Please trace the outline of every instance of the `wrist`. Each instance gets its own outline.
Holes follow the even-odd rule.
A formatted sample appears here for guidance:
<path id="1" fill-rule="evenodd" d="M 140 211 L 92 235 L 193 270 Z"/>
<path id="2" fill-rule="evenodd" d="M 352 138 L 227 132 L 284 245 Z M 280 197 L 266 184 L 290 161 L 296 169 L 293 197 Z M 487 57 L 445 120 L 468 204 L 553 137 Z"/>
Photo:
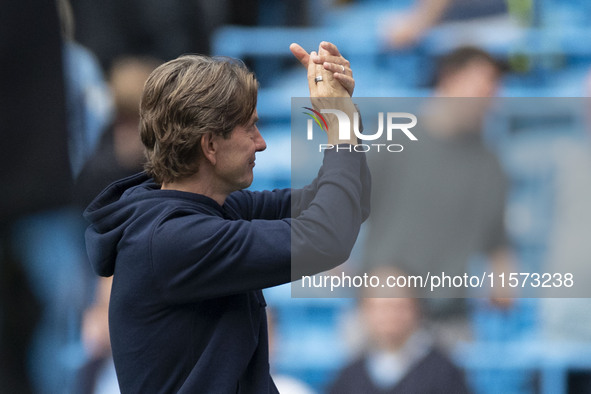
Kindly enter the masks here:
<path id="1" fill-rule="evenodd" d="M 327 124 L 327 131 L 328 143 L 332 145 L 346 144 L 357 145 L 357 139 L 354 132 L 355 113 L 358 111 L 350 99 L 333 100 L 331 107 L 321 111 L 325 116 Z"/>

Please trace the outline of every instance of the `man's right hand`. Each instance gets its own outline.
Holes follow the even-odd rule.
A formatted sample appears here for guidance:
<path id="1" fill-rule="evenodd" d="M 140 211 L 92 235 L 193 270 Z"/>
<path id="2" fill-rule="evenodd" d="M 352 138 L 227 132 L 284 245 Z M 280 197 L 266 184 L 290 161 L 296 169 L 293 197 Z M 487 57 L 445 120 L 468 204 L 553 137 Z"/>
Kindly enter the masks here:
<path id="1" fill-rule="evenodd" d="M 320 43 L 318 53 L 312 52 L 310 54 L 298 44 L 294 43 L 290 44 L 290 49 L 294 56 L 299 60 L 302 65 L 308 69 L 310 57 L 314 64 L 321 66 L 326 70 L 332 72 L 332 78 L 340 82 L 343 87 L 348 91 L 349 97 L 353 95 L 355 83 L 349 61 L 342 56 L 336 46 L 329 42 L 324 41 Z"/>
<path id="2" fill-rule="evenodd" d="M 291 52 L 302 62 L 307 59 L 307 76 L 311 101 L 316 110 L 329 109 L 338 110 L 345 113 L 351 121 L 356 109 L 351 100 L 351 94 L 354 88 L 355 84 L 349 62 L 341 55 L 338 49 L 334 44 L 324 41 L 320 43 L 318 53 L 313 51 L 309 54 L 297 44 L 290 45 Z M 342 138 L 339 132 L 340 124 L 335 114 L 325 114 L 327 129 L 328 143 L 332 145 L 345 144 L 357 145 L 357 139 L 354 135 L 351 122 L 348 135 Z"/>

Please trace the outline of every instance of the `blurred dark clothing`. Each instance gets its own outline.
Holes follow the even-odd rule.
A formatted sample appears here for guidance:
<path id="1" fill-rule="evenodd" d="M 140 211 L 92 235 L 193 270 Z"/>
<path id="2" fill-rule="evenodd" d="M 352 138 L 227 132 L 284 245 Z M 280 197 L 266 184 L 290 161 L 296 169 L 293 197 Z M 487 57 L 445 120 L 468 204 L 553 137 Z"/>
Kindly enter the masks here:
<path id="1" fill-rule="evenodd" d="M 0 65 L 0 123 L 2 130 L 2 142 L 0 146 L 0 161 L 2 192 L 0 198 L 0 224 L 6 225 L 8 221 L 21 215 L 62 205 L 69 200 L 72 181 L 68 153 L 62 54 L 62 43 L 56 7 L 54 2 L 25 1 L 5 3 L 0 14 L 0 52 L 4 57 Z"/>
<path id="2" fill-rule="evenodd" d="M 443 394 L 460 394 L 469 393 L 461 371 L 442 353 L 436 349 L 432 349 L 428 354 L 414 365 L 398 383 L 389 388 L 380 388 L 375 385 L 369 375 L 366 365 L 367 359 L 363 357 L 358 359 L 343 369 L 339 374 L 336 380 L 328 390 L 328 394 L 412 394 L 416 393 Z"/>
<path id="3" fill-rule="evenodd" d="M 463 20 L 502 15 L 506 15 L 508 12 L 507 0 L 452 0 L 451 4 L 444 14 L 442 20 L 446 22 L 451 21 Z"/>
<path id="4" fill-rule="evenodd" d="M 324 162 L 316 181 L 306 188 L 294 191 L 287 189 L 261 193 L 242 191 L 231 193 L 222 206 L 207 196 L 175 190 L 163 190 L 144 173 L 114 183 L 90 204 L 84 215 L 91 223 L 86 233 L 87 250 L 92 265 L 99 275 L 114 277 L 109 307 L 110 338 L 120 386 L 123 392 L 204 392 L 278 393 L 269 374 L 268 345 L 265 304 L 261 289 L 290 281 L 292 257 L 323 263 L 312 267 L 319 272 L 342 262 L 350 251 L 331 256 L 337 245 L 352 246 L 362 221 L 367 217 L 370 185 L 364 154 L 325 151 Z M 334 184 L 339 191 L 351 186 L 350 198 L 334 198 Z M 360 182 L 341 174 L 362 174 Z M 323 223 L 323 231 L 314 231 L 314 223 Z M 325 233 L 336 239 L 333 245 L 324 238 Z M 295 214 L 305 210 L 309 214 L 299 219 Z M 308 219 L 316 211 L 322 216 L 317 219 Z M 333 220 L 338 212 L 351 212 Z M 290 242 L 293 225 L 296 237 Z M 312 240 L 321 247 L 310 247 Z"/>
<path id="5" fill-rule="evenodd" d="M 172 0 L 168 1 L 150 0 L 107 0 L 98 2 L 91 0 L 80 0 L 72 3 L 76 22 L 76 39 L 92 50 L 98 57 L 105 70 L 109 70 L 114 59 L 123 55 L 140 55 L 149 56 L 167 61 L 186 53 L 209 54 L 209 36 L 223 16 L 218 7 L 214 7 L 215 2 L 208 4 L 198 0 Z M 220 1 L 220 6 L 226 2 Z"/>
<path id="6" fill-rule="evenodd" d="M 0 365 L 0 387 L 2 392 L 25 394 L 32 392 L 30 381 L 27 371 L 27 352 L 32 334 L 39 319 L 40 311 L 40 305 L 32 292 L 20 262 L 15 258 L 5 234 L 0 233 Z"/>
<path id="7" fill-rule="evenodd" d="M 30 338 L 39 314 L 38 305 L 31 292 L 20 262 L 15 259 L 11 242 L 11 226 L 15 219 L 30 213 L 63 205 L 69 200 L 72 182 L 68 153 L 62 57 L 62 43 L 56 6 L 54 2 L 41 2 L 24 0 L 17 2 L 4 2 L 0 17 L 0 52 L 4 56 L 0 66 L 0 120 L 2 140 L 0 147 L 0 182 L 3 188 L 0 198 L 0 387 L 2 392 L 27 393 L 31 391 L 26 369 L 26 357 Z"/>
<path id="8" fill-rule="evenodd" d="M 127 167 L 121 164 L 117 157 L 115 145 L 114 130 L 114 125 L 104 133 L 94 154 L 88 159 L 79 176 L 76 183 L 74 193 L 74 204 L 81 209 L 86 207 L 100 192 L 112 183 L 120 179 L 125 178 L 142 170 L 142 164 L 138 162 L 136 166 Z M 76 393 L 88 393 L 93 391 L 98 379 L 98 375 L 104 367 L 106 363 L 112 362 L 111 356 L 102 358 L 91 358 L 87 360 L 78 372 L 74 385 Z M 88 267 L 90 270 L 90 263 Z"/>

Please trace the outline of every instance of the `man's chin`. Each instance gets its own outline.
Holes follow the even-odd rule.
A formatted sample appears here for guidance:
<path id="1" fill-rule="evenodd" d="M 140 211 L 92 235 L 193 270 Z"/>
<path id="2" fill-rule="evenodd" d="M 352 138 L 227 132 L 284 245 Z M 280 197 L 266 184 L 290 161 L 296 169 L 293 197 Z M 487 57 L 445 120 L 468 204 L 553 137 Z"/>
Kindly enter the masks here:
<path id="1" fill-rule="evenodd" d="M 240 189 L 245 189 L 249 188 L 252 184 L 254 179 L 253 176 L 251 176 L 243 182 Z"/>

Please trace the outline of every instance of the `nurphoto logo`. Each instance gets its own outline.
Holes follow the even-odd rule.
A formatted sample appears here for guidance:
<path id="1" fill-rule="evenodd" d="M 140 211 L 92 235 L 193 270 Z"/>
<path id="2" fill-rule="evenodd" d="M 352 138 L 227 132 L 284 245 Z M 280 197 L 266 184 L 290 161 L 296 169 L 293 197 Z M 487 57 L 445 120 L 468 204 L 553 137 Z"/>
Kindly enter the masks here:
<path id="1" fill-rule="evenodd" d="M 386 117 L 383 112 L 378 112 L 378 130 L 373 134 L 362 134 L 360 130 L 360 117 L 357 111 L 353 113 L 353 131 L 355 136 L 362 141 L 375 141 L 382 137 L 384 133 L 384 123 L 386 123 L 386 141 L 391 142 L 393 138 L 394 132 L 402 132 L 410 141 L 417 141 L 416 136 L 409 130 L 417 125 L 417 118 L 414 114 L 403 112 L 387 112 Z M 336 116 L 338 123 L 340 140 L 348 140 L 349 135 L 351 128 L 351 119 L 345 112 L 334 109 L 323 109 L 317 111 L 309 107 L 302 107 L 312 112 L 303 112 L 311 118 L 307 122 L 307 140 L 313 140 L 313 136 L 314 122 L 318 125 L 323 132 L 328 130 L 327 122 L 322 114 L 332 114 Z M 359 152 L 367 152 L 371 150 L 393 152 L 402 152 L 403 148 L 401 144 L 387 143 L 361 143 L 352 147 L 350 145 L 346 147 L 336 145 L 337 150 L 341 149 L 352 150 Z M 333 144 L 319 144 L 319 151 L 335 148 Z M 401 123 L 404 118 L 407 121 Z"/>

